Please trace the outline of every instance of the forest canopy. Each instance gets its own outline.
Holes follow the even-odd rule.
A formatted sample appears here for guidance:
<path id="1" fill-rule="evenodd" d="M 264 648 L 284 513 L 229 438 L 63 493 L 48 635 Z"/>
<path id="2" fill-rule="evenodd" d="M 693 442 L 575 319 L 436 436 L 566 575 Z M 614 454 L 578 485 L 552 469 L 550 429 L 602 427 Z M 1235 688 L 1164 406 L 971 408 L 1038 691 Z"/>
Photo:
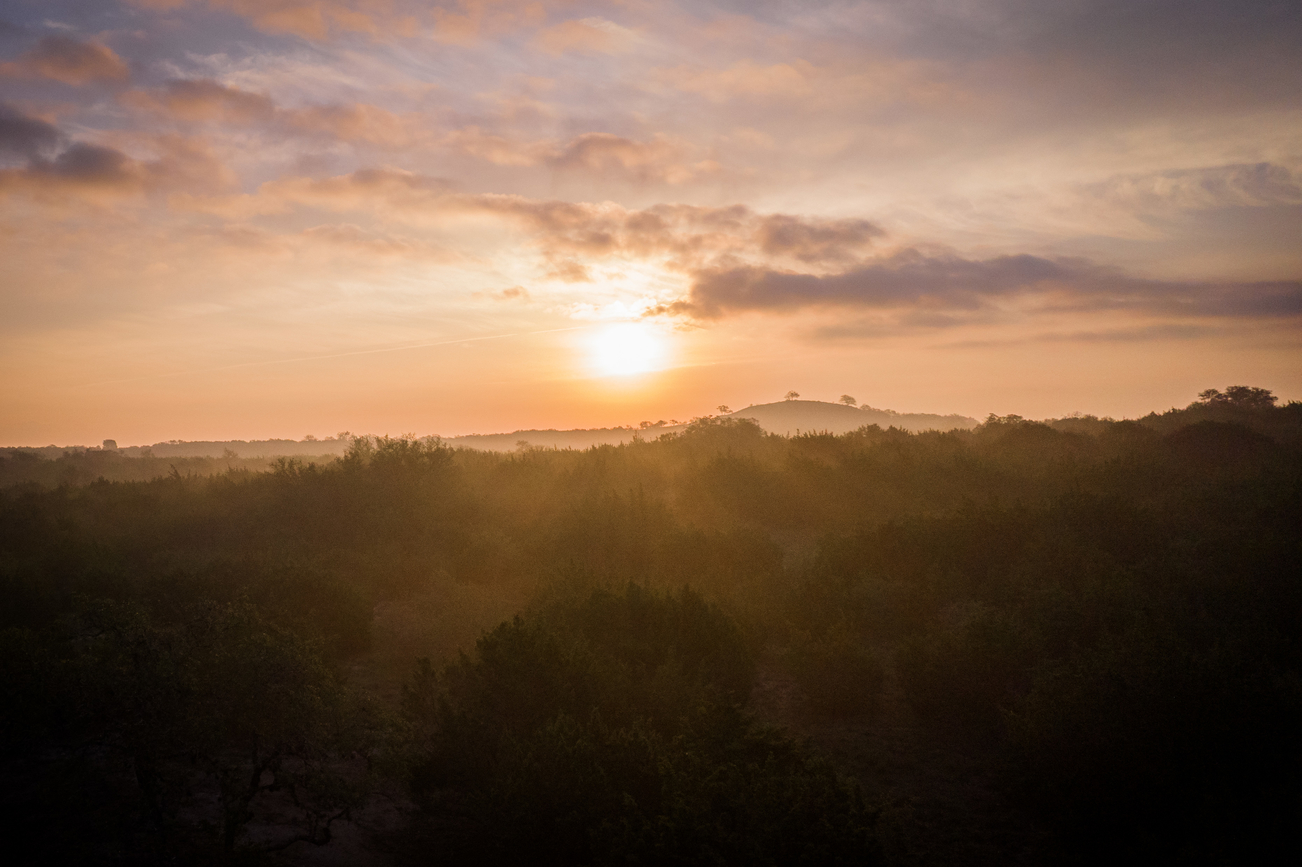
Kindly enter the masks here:
<path id="1" fill-rule="evenodd" d="M 1302 663 L 1297 624 L 1302 622 L 1302 404 L 1281 405 L 1263 388 L 1206 390 L 1189 407 L 1128 422 L 1080 416 L 1048 422 L 993 416 L 973 430 L 915 433 L 869 426 L 845 435 L 770 436 L 748 420 L 706 417 L 658 440 L 578 450 L 471 451 L 417 438 L 356 437 L 341 459 L 283 459 L 263 469 L 75 452 L 49 460 L 10 450 L 0 460 L 0 753 L 7 782 L 4 809 L 22 846 L 60 860 L 103 863 L 309 862 L 321 850 L 369 863 L 772 864 L 1058 863 L 1127 860 L 1240 864 L 1279 850 L 1302 814 Z"/>

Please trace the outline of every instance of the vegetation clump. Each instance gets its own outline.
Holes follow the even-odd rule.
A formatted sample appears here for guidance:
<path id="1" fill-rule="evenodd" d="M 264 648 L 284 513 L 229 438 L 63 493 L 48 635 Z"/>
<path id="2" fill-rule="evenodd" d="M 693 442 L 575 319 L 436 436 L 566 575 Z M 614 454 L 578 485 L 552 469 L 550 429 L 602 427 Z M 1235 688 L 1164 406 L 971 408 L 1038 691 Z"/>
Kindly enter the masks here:
<path id="1" fill-rule="evenodd" d="M 437 672 L 426 662 L 405 690 L 404 709 L 415 734 L 414 789 L 434 819 L 456 814 L 469 820 L 462 839 L 442 844 L 490 863 L 645 864 L 864 864 L 873 861 L 873 816 L 854 789 L 792 740 L 755 722 L 741 707 L 750 690 L 754 667 L 742 637 L 727 616 L 689 591 L 662 595 L 631 583 L 621 591 L 599 590 L 577 603 L 553 604 L 534 620 L 505 622 L 479 640 L 474 653 Z"/>

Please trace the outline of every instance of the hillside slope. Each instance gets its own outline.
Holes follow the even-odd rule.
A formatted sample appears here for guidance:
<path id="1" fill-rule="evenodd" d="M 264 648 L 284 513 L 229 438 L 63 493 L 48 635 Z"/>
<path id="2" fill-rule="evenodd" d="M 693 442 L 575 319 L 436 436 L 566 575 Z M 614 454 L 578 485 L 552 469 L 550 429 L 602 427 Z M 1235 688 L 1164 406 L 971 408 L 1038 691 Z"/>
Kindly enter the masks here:
<path id="1" fill-rule="evenodd" d="M 754 418 L 766 432 L 787 435 L 801 433 L 824 432 L 839 434 L 850 432 L 866 425 L 876 424 L 884 428 L 892 426 L 909 431 L 968 429 L 976 427 L 979 422 L 975 419 L 959 415 L 943 415 L 920 413 L 901 413 L 867 407 L 856 408 L 840 404 L 803 400 L 786 400 L 778 402 L 751 406 L 730 414 L 731 418 Z"/>

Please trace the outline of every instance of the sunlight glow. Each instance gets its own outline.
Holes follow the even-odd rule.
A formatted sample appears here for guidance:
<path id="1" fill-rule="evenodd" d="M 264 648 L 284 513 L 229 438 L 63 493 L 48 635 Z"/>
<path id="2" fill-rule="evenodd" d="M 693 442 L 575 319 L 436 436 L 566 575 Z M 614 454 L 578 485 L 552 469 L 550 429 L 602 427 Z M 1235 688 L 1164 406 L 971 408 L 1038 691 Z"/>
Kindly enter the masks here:
<path id="1" fill-rule="evenodd" d="M 591 363 L 597 374 L 603 376 L 628 376 L 662 369 L 665 365 L 668 355 L 665 341 L 652 326 L 642 323 L 625 322 L 613 325 L 601 330 L 590 343 Z"/>

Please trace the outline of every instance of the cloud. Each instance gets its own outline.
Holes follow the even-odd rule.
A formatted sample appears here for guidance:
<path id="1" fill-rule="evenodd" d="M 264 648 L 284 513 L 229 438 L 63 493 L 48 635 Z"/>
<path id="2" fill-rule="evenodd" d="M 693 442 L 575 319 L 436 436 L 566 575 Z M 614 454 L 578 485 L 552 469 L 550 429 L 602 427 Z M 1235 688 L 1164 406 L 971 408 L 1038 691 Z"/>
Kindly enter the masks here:
<path id="1" fill-rule="evenodd" d="M 485 133 L 477 126 L 470 126 L 447 134 L 442 143 L 461 153 L 496 165 L 524 167 L 535 166 L 544 162 L 555 152 L 553 143 L 545 141 L 524 143 L 502 136 Z"/>
<path id="2" fill-rule="evenodd" d="M 759 256 L 768 261 L 843 262 L 854 258 L 884 232 L 865 220 L 842 220 L 782 215 L 760 215 L 745 206 L 708 207 L 684 205 L 658 205 L 636 211 L 611 203 L 576 203 L 511 196 L 458 194 L 438 203 L 443 210 L 487 213 L 515 221 L 532 234 L 536 245 L 549 261 L 567 261 L 579 256 L 594 259 L 616 257 L 638 260 L 659 260 L 673 270 L 687 272 L 747 256 Z"/>
<path id="3" fill-rule="evenodd" d="M 116 186 L 128 183 L 134 180 L 136 165 L 134 161 L 115 149 L 84 143 L 75 143 L 51 161 L 37 159 L 33 161 L 28 170 L 31 175 L 38 177 L 48 177 L 75 184 L 93 186 Z"/>
<path id="4" fill-rule="evenodd" d="M 72 196 L 83 198 L 100 198 L 141 192 L 146 184 L 148 172 L 146 166 L 113 148 L 80 142 L 75 142 L 51 159 L 34 155 L 24 167 L 0 170 L 0 195 L 24 193 L 37 199 L 60 199 Z"/>
<path id="5" fill-rule="evenodd" d="M 309 107 L 285 112 L 284 118 L 288 126 L 301 132 L 322 133 L 339 140 L 352 142 L 363 141 L 379 145 L 400 147 L 412 144 L 421 137 L 421 126 L 411 118 L 398 115 L 377 106 L 363 103 L 351 103 Z"/>
<path id="6" fill-rule="evenodd" d="M 202 195 L 179 192 L 169 197 L 169 207 L 178 212 L 210 214 L 233 220 L 245 220 L 254 216 L 288 213 L 296 207 L 309 207 L 335 213 L 353 212 L 379 214 L 398 222 L 404 215 L 435 216 L 447 208 L 443 205 L 454 186 L 448 180 L 391 168 L 375 168 L 327 178 L 289 177 L 263 183 L 255 194 Z"/>
<path id="7" fill-rule="evenodd" d="M 1268 162 L 1236 164 L 1118 176 L 1103 182 L 1080 186 L 1080 194 L 1129 213 L 1157 213 L 1204 210 L 1227 207 L 1259 207 L 1302 204 L 1302 183 L 1288 168 Z"/>
<path id="8" fill-rule="evenodd" d="M 684 92 L 699 94 L 715 102 L 724 102 L 740 97 L 756 98 L 797 97 L 811 92 L 811 79 L 815 72 L 814 67 L 806 61 L 800 60 L 789 63 L 762 65 L 749 60 L 742 60 L 725 69 L 713 69 L 685 65 L 662 70 L 658 74 L 660 79 L 671 86 Z"/>
<path id="9" fill-rule="evenodd" d="M 952 254 L 928 254 L 912 248 L 841 272 L 821 275 L 754 266 L 703 269 L 695 274 L 688 298 L 659 311 L 709 320 L 746 312 L 787 312 L 810 308 L 830 308 L 901 311 L 938 316 L 931 324 L 957 323 L 1002 304 L 1034 301 L 1039 308 L 1056 311 L 1125 310 L 1198 317 L 1215 316 L 1276 318 L 1302 316 L 1302 281 L 1244 282 L 1167 281 L 1139 278 L 1081 259 L 1052 259 L 1029 255 L 1003 256 L 985 260 L 968 259 Z"/>
<path id="10" fill-rule="evenodd" d="M 564 6 L 568 1 L 546 2 L 539 0 L 455 0 L 455 2 L 439 3 L 431 12 L 434 23 L 433 37 L 443 42 L 466 45 L 487 37 L 499 35 L 527 27 L 537 27 L 545 19 L 548 5 Z"/>
<path id="11" fill-rule="evenodd" d="M 177 79 L 166 82 L 160 89 L 152 91 L 134 91 L 123 95 L 122 101 L 132 107 L 164 113 L 187 121 L 249 125 L 269 122 L 276 114 L 276 106 L 269 97 L 225 85 L 211 79 Z"/>
<path id="12" fill-rule="evenodd" d="M 342 253 L 364 262 L 373 257 L 395 258 L 431 262 L 449 262 L 459 258 L 443 247 L 416 239 L 392 235 L 380 235 L 350 224 L 331 224 L 313 227 L 302 232 L 300 237 L 336 257 Z"/>
<path id="13" fill-rule="evenodd" d="M 563 143 L 550 140 L 519 141 L 503 136 L 485 133 L 475 125 L 447 134 L 441 142 L 460 153 L 501 166 L 529 167 L 546 166 L 561 172 L 580 172 L 599 177 L 618 178 L 636 183 L 657 183 L 682 184 L 719 172 L 719 165 L 709 160 L 691 161 L 687 146 L 660 134 L 647 141 L 640 141 L 609 133 L 595 132 L 581 134 Z"/>
<path id="14" fill-rule="evenodd" d="M 269 34 L 287 33 L 314 40 L 321 40 L 347 33 L 361 33 L 376 39 L 413 36 L 425 30 L 442 42 L 466 44 L 484 37 L 540 24 L 546 15 L 545 4 L 536 0 L 446 0 L 432 3 L 425 0 L 126 0 L 136 6 L 162 11 L 191 7 L 200 7 L 227 12 L 245 19 L 256 29 Z"/>
<path id="15" fill-rule="evenodd" d="M 74 141 L 50 158 L 38 150 L 28 154 L 26 165 L 0 170 L 0 194 L 25 193 L 39 199 L 56 199 L 70 196 L 96 198 L 136 195 L 172 189 L 215 190 L 233 182 L 230 174 L 202 143 L 176 136 L 160 136 L 152 143 L 156 154 L 153 159 L 136 159 L 115 148 L 87 142 Z"/>
<path id="16" fill-rule="evenodd" d="M 1180 340 L 1192 340 L 1213 337 L 1223 330 L 1206 324 L 1176 323 L 1161 323 L 1152 325 L 1094 330 L 1061 331 L 1045 332 L 1010 338 L 967 340 L 949 342 L 944 345 L 953 348 L 972 348 L 1003 347 L 1044 343 L 1145 343 L 1153 341 Z M 825 329 L 819 335 L 832 336 L 853 336 L 851 332 L 838 335 L 831 329 Z"/>
<path id="17" fill-rule="evenodd" d="M 673 272 L 689 274 L 750 259 L 774 263 L 799 262 L 815 268 L 858 259 L 883 231 L 867 220 L 844 220 L 784 215 L 760 215 L 745 206 L 707 207 L 684 205 L 658 205 L 636 211 L 611 203 L 576 203 L 532 199 L 516 196 L 455 194 L 436 203 L 441 211 L 486 214 L 513 221 L 531 237 L 534 248 L 540 253 L 547 277 L 568 282 L 590 281 L 592 267 L 606 261 L 653 264 Z"/>
<path id="18" fill-rule="evenodd" d="M 641 142 L 608 133 L 586 133 L 575 138 L 547 158 L 547 164 L 562 170 L 583 170 L 597 175 L 624 174 L 641 181 L 656 180 L 672 183 L 681 183 L 693 178 L 701 169 L 684 165 L 682 148 L 660 135 L 648 142 Z"/>
<path id="19" fill-rule="evenodd" d="M 363 141 L 386 146 L 403 146 L 413 144 L 421 134 L 420 126 L 413 118 L 398 115 L 377 106 L 364 103 L 316 105 L 291 109 L 279 107 L 269 96 L 240 89 L 209 79 L 175 79 L 153 90 L 135 90 L 122 95 L 121 101 L 132 108 L 164 115 L 177 120 L 194 123 L 213 123 L 241 127 L 261 127 L 278 134 L 325 135 L 336 140 L 352 142 Z"/>
<path id="20" fill-rule="evenodd" d="M 124 81 L 130 77 L 130 70 L 117 54 L 101 43 L 91 41 L 83 42 L 63 35 L 50 35 L 42 38 L 35 47 L 24 53 L 15 61 L 0 64 L 0 74 L 17 77 L 43 77 L 71 85 L 80 85 L 95 81 Z"/>
<path id="21" fill-rule="evenodd" d="M 745 206 L 709 207 L 682 205 L 659 205 L 640 210 L 628 210 L 612 205 L 576 205 L 518 200 L 496 206 L 530 223 L 538 245 L 549 258 L 579 256 L 661 260 L 670 269 L 687 273 L 752 257 L 773 263 L 789 260 L 818 264 L 856 260 L 883 231 L 869 221 L 829 219 L 788 215 L 760 215 Z"/>
<path id="22" fill-rule="evenodd" d="M 27 116 L 8 104 L 0 103 L 0 155 L 5 155 L 34 158 L 54 149 L 60 140 L 60 132 L 56 127 L 44 121 Z"/>
<path id="23" fill-rule="evenodd" d="M 708 322 L 746 313 L 778 314 L 810 309 L 876 312 L 898 325 L 937 328 L 988 320 L 1011 310 L 1048 313 L 1120 311 L 1179 318 L 1221 317 L 1275 319 L 1302 316 L 1302 281 L 1253 282 L 1165 280 L 1140 277 L 1081 258 L 1054 258 L 1025 254 L 976 259 L 938 248 L 877 249 L 886 233 L 877 223 L 857 218 L 830 219 L 790 214 L 760 214 L 745 206 L 710 207 L 668 203 L 635 210 L 613 203 L 568 202 L 512 195 L 459 192 L 444 179 L 382 167 L 324 179 L 290 178 L 265 184 L 257 195 L 265 210 L 301 205 L 339 212 L 366 211 L 390 221 L 404 218 L 452 225 L 466 217 L 489 217 L 514 226 L 536 253 L 542 275 L 565 282 L 589 282 L 598 268 L 631 263 L 687 278 L 686 295 L 656 306 L 650 313 Z M 1239 183 L 1251 189 L 1276 189 L 1268 171 L 1266 184 Z"/>
<path id="24" fill-rule="evenodd" d="M 610 21 L 597 17 L 591 17 L 578 20 L 569 20 L 540 31 L 535 38 L 534 44 L 547 53 L 557 56 L 568 52 L 591 53 L 617 53 L 625 49 L 632 43 L 634 36 L 630 31 Z"/>
<path id="25" fill-rule="evenodd" d="M 260 188 L 259 196 L 277 202 L 305 204 L 337 211 L 353 209 L 382 210 L 386 209 L 436 211 L 440 201 L 452 190 L 452 184 L 445 179 L 389 168 L 360 170 L 346 175 L 322 179 L 290 178 L 269 182 Z"/>
<path id="26" fill-rule="evenodd" d="M 529 300 L 529 292 L 522 286 L 517 285 L 501 290 L 500 292 L 492 293 L 494 297 L 503 300 Z"/>
<path id="27" fill-rule="evenodd" d="M 764 253 L 775 256 L 786 255 L 807 263 L 846 261 L 861 253 L 875 239 L 886 233 L 868 220 L 854 219 L 811 221 L 786 215 L 774 214 L 762 219 L 759 230 L 759 246 Z"/>
<path id="28" fill-rule="evenodd" d="M 861 260 L 885 233 L 878 225 L 863 219 L 839 219 L 783 214 L 761 215 L 742 205 L 715 207 L 668 204 L 633 210 L 614 203 L 571 202 L 514 195 L 460 192 L 447 179 L 390 168 L 373 168 L 328 178 L 289 177 L 263 184 L 256 195 L 206 201 L 197 198 L 181 203 L 186 209 L 238 215 L 281 212 L 297 205 L 339 212 L 360 211 L 400 220 L 406 214 L 420 221 L 435 219 L 451 222 L 464 217 L 489 217 L 512 224 L 530 240 L 551 274 L 572 281 L 587 279 L 588 267 L 605 259 L 656 263 L 674 272 L 692 274 L 709 269 L 724 269 L 741 262 L 796 265 L 819 272 Z"/>
<path id="29" fill-rule="evenodd" d="M 410 33 L 415 27 L 415 19 L 409 14 L 404 14 L 390 2 L 380 2 L 336 0 L 127 0 L 134 5 L 160 11 L 166 11 L 189 6 L 204 6 L 243 17 L 259 30 L 269 33 L 288 33 L 314 39 L 323 39 L 332 32 L 360 32 L 374 35 L 384 32 Z"/>

